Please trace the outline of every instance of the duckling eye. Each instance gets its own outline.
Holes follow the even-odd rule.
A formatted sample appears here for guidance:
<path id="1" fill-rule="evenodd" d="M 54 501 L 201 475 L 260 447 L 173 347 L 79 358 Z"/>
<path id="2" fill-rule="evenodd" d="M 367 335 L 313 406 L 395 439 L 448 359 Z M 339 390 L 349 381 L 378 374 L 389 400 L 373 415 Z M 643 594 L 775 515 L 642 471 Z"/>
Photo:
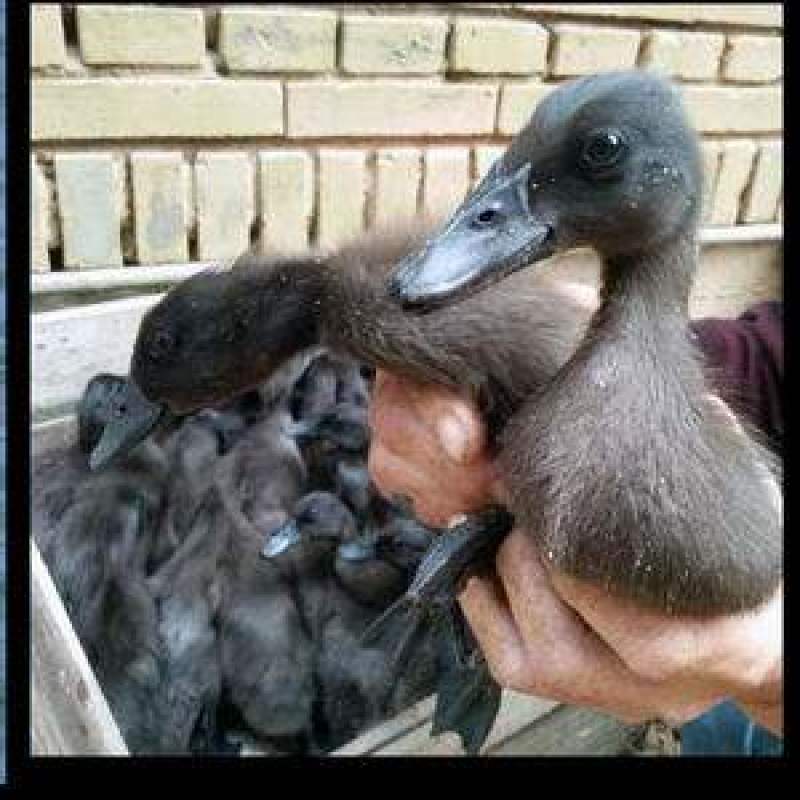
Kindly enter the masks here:
<path id="1" fill-rule="evenodd" d="M 150 357 L 156 361 L 165 358 L 173 349 L 176 342 L 175 338 L 167 330 L 159 330 L 153 337 L 149 352 Z"/>
<path id="2" fill-rule="evenodd" d="M 590 171 L 600 171 L 616 165 L 622 158 L 626 151 L 626 142 L 620 131 L 610 130 L 591 133 L 584 142 L 580 157 L 580 165 Z"/>

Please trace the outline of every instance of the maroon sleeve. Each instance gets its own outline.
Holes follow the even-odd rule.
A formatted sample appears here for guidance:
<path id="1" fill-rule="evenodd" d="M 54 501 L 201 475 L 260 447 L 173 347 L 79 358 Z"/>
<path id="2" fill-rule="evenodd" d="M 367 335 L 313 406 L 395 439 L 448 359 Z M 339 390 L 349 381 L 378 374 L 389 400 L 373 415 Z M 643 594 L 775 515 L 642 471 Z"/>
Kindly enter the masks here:
<path id="1" fill-rule="evenodd" d="M 781 453 L 784 423 L 783 412 L 783 312 L 781 301 L 769 301 L 755 305 L 737 319 L 721 319 L 709 318 L 692 321 L 691 326 L 696 343 L 704 353 L 715 387 L 723 399 L 765 434 L 769 443 L 777 452 Z"/>

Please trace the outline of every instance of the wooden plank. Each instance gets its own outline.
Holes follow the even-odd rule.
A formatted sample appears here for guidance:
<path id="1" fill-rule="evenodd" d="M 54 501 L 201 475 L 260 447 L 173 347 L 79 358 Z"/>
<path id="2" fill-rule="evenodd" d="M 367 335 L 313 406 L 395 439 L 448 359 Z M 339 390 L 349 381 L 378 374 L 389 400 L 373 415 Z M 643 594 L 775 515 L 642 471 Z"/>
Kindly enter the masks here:
<path id="1" fill-rule="evenodd" d="M 411 734 L 419 728 L 431 723 L 434 710 L 435 702 L 435 697 L 428 697 L 418 702 L 395 717 L 365 732 L 352 741 L 331 753 L 334 756 L 363 755 L 374 754 L 391 743 Z"/>
<path id="2" fill-rule="evenodd" d="M 35 544 L 31 539 L 31 712 L 31 746 L 33 755 L 127 755 L 128 751 L 55 587 Z"/>
<path id="3" fill-rule="evenodd" d="M 146 265 L 118 268 L 97 268 L 89 270 L 74 270 L 32 274 L 31 289 L 33 295 L 62 294 L 120 288 L 158 286 L 177 283 L 200 272 L 216 266 L 217 262 L 204 261 L 177 265 Z M 780 241 L 783 237 L 783 225 L 778 223 L 730 226 L 710 226 L 701 228 L 699 237 L 702 245 L 759 243 Z"/>
<path id="4" fill-rule="evenodd" d="M 163 295 L 147 296 L 61 310 L 44 312 L 32 315 L 32 400 L 33 422 L 70 412 L 91 377 L 101 372 L 127 373 L 134 342 L 142 317 Z"/>
<path id="5" fill-rule="evenodd" d="M 494 747 L 490 748 L 489 756 L 546 755 L 616 755 L 628 751 L 632 728 L 610 716 L 582 708 L 567 706 L 561 706 Z"/>
<path id="6" fill-rule="evenodd" d="M 560 704 L 551 700 L 504 690 L 499 712 L 493 728 L 484 747 L 484 752 L 488 752 L 501 743 L 513 738 L 518 732 L 526 728 L 534 721 Z M 431 736 L 432 723 L 430 720 L 400 737 L 371 752 L 371 754 L 384 756 L 393 755 L 465 755 L 457 734 L 448 733 L 435 737 Z"/>

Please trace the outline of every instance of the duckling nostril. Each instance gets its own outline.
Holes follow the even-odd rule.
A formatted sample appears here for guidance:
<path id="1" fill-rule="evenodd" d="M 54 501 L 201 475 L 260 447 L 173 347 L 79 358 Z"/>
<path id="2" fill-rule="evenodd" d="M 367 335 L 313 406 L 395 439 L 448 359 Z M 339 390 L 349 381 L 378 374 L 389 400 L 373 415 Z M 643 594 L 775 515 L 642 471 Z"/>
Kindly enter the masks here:
<path id="1" fill-rule="evenodd" d="M 503 219 L 503 215 L 501 211 L 494 207 L 490 207 L 481 211 L 472 221 L 471 226 L 474 228 L 481 228 L 497 224 Z"/>

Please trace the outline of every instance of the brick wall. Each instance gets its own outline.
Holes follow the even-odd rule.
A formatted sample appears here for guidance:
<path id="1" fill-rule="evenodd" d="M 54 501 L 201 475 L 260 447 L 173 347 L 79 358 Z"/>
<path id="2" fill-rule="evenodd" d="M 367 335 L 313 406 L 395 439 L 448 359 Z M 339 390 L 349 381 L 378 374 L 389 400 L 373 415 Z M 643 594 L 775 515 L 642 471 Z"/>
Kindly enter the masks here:
<path id="1" fill-rule="evenodd" d="M 639 66 L 665 72 L 681 83 L 694 123 L 703 136 L 706 171 L 705 223 L 725 226 L 775 222 L 782 216 L 782 8 L 778 5 L 499 4 L 208 6 L 37 4 L 32 12 L 32 165 L 33 267 L 37 271 L 229 259 L 256 241 L 266 250 L 332 245 L 365 228 L 421 213 L 438 218 L 450 212 L 528 117 L 538 100 L 564 79 L 600 70 Z"/>

